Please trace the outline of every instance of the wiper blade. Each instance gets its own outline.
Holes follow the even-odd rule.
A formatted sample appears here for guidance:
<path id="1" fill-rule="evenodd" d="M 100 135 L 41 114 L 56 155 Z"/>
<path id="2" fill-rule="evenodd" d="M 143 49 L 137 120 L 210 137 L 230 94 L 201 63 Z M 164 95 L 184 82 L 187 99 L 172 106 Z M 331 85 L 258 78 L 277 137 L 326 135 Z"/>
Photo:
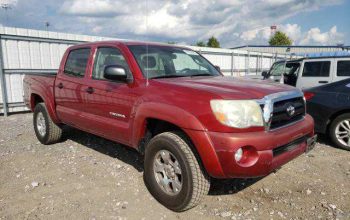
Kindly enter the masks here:
<path id="1" fill-rule="evenodd" d="M 186 77 L 189 75 L 178 75 L 172 74 L 174 75 L 166 75 L 158 76 L 150 78 L 148 79 L 152 79 L 167 78 L 173 78 L 182 77 Z"/>
<path id="2" fill-rule="evenodd" d="M 200 76 L 215 76 L 209 73 L 202 73 L 200 74 L 196 74 L 190 75 L 191 77 Z"/>

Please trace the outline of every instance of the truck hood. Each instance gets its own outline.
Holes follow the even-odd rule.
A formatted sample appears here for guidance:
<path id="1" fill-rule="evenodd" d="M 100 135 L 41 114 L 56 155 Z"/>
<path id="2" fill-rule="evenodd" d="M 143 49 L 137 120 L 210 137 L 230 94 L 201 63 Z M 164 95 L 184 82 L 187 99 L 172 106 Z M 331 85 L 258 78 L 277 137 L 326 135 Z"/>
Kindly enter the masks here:
<path id="1" fill-rule="evenodd" d="M 280 92 L 290 91 L 297 90 L 296 88 L 290 86 L 277 83 L 273 82 L 268 82 L 265 80 L 256 80 L 240 78 L 226 77 L 222 76 L 208 77 L 198 77 L 184 77 L 164 79 L 156 79 L 156 81 L 167 86 L 172 85 L 178 87 L 182 87 L 201 91 L 211 93 L 224 99 L 260 99 L 267 95 Z"/>

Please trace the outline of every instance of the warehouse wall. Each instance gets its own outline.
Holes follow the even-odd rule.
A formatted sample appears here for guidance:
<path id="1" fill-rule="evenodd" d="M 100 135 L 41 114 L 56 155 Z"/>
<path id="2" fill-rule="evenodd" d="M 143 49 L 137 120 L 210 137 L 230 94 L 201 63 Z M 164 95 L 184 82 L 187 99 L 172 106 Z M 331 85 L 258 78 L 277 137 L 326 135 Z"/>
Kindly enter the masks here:
<path id="1" fill-rule="evenodd" d="M 30 74 L 39 72 L 44 73 L 55 73 L 58 68 L 62 56 L 67 47 L 76 44 L 89 41 L 114 40 L 117 39 L 96 36 L 78 35 L 63 33 L 16 28 L 0 27 L 0 42 L 1 40 L 0 55 L 1 62 L 0 71 L 0 80 L 2 78 L 0 98 L 0 113 L 20 111 L 26 110 L 23 101 L 23 78 L 25 74 Z M 265 53 L 249 52 L 245 50 L 235 50 L 198 47 L 189 46 L 200 53 L 215 65 L 219 65 L 224 75 L 235 76 L 254 75 L 259 74 L 264 70 L 269 69 L 271 65 L 275 60 L 284 57 L 278 57 L 274 54 Z M 7 103 L 7 108 L 3 108 L 3 102 Z"/>
<path id="2" fill-rule="evenodd" d="M 280 46 L 276 47 L 272 46 L 248 46 L 239 48 L 240 49 L 253 52 L 275 53 L 288 55 L 291 54 L 303 54 L 314 53 L 329 52 L 333 52 L 345 50 L 350 50 L 348 49 L 343 48 L 340 46 L 312 46 L 299 46 L 295 47 L 291 46 Z"/>

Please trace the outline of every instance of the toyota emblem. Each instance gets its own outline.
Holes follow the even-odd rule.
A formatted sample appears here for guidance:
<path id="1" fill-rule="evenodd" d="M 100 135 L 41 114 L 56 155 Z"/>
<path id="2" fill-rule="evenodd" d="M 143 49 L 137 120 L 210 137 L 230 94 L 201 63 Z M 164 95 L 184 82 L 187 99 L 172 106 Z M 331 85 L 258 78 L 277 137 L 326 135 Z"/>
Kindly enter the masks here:
<path id="1" fill-rule="evenodd" d="M 289 104 L 286 110 L 287 113 L 290 117 L 294 115 L 295 113 L 295 107 L 294 106 L 290 104 L 290 106 Z"/>

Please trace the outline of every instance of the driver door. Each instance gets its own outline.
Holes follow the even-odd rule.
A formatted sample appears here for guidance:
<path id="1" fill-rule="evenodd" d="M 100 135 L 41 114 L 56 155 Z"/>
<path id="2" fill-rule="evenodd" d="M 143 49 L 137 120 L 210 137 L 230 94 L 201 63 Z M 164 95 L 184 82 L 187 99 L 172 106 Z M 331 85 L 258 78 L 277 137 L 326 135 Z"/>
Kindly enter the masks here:
<path id="1" fill-rule="evenodd" d="M 85 105 L 85 112 L 87 112 L 89 117 L 87 121 L 90 132 L 124 144 L 129 144 L 131 119 L 131 111 L 137 96 L 132 86 L 123 81 L 112 81 L 104 78 L 104 68 L 109 65 L 119 65 L 124 67 L 129 74 L 131 74 L 129 66 L 121 50 L 115 47 L 96 47 L 95 56 L 90 76 L 86 83 L 87 90 L 88 92 Z"/>

